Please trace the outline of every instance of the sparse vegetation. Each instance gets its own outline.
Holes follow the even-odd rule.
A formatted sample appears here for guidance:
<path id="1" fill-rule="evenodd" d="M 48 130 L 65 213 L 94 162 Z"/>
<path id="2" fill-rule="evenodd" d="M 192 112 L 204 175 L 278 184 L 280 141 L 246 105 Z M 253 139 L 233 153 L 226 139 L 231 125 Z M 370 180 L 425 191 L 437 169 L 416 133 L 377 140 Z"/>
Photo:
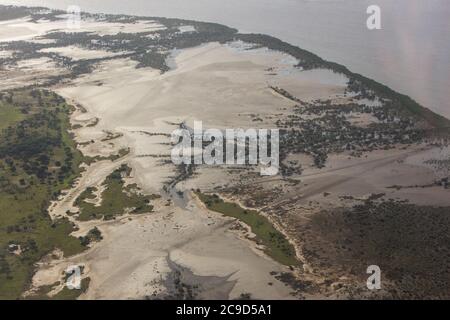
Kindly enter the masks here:
<path id="1" fill-rule="evenodd" d="M 142 195 L 135 184 L 125 186 L 124 177 L 128 175 L 131 169 L 127 165 L 123 165 L 107 177 L 104 183 L 105 190 L 101 194 L 101 201 L 98 205 L 85 201 L 95 199 L 94 190 L 91 188 L 86 189 L 77 199 L 74 203 L 80 208 L 80 212 L 78 219 L 82 221 L 96 219 L 103 219 L 108 220 L 112 219 L 116 216 L 129 212 L 133 214 L 137 214 L 151 212 L 154 207 L 149 203 L 156 196 L 150 196 Z"/>
<path id="2" fill-rule="evenodd" d="M 129 154 L 130 151 L 129 148 L 122 148 L 115 154 L 114 154 L 107 156 L 97 156 L 93 157 L 85 156 L 84 158 L 84 162 L 89 165 L 95 162 L 100 161 L 108 160 L 111 161 L 115 161 L 124 157 Z"/>
<path id="3" fill-rule="evenodd" d="M 265 253 L 278 262 L 288 266 L 294 266 L 299 264 L 293 247 L 281 232 L 276 229 L 267 218 L 258 213 L 256 210 L 248 210 L 241 208 L 238 204 L 223 201 L 219 196 L 214 194 L 212 195 L 202 193 L 197 191 L 196 193 L 199 198 L 207 207 L 209 209 L 237 219 L 248 225 L 256 236 L 256 241 L 260 244 L 264 245 L 265 249 Z"/>
<path id="4" fill-rule="evenodd" d="M 87 246 L 93 242 L 96 242 L 102 240 L 103 238 L 101 234 L 101 231 L 96 227 L 92 228 L 94 229 L 89 230 L 89 231 L 86 236 L 80 237 L 80 239 L 81 243 L 85 246 Z"/>
<path id="5" fill-rule="evenodd" d="M 313 215 L 308 223 L 297 227 L 297 232 L 302 244 L 302 252 L 313 268 L 322 274 L 331 282 L 336 281 L 343 275 L 354 282 L 342 282 L 343 292 L 348 296 L 357 297 L 368 293 L 365 284 L 367 266 L 374 264 L 380 266 L 383 276 L 383 290 L 374 294 L 380 298 L 399 299 L 449 299 L 450 272 L 447 266 L 450 265 L 450 207 L 421 206 L 391 201 L 376 202 L 368 200 L 349 209 L 342 208 L 323 212 Z"/>

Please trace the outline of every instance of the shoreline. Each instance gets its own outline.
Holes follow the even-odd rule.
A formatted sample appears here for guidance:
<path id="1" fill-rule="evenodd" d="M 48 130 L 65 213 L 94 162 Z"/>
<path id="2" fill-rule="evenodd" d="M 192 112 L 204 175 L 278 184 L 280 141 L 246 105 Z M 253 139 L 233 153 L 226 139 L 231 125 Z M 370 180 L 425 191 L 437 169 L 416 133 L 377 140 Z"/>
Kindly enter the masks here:
<path id="1" fill-rule="evenodd" d="M 84 190 L 89 187 L 97 188 L 94 204 L 102 203 L 102 183 L 115 167 L 125 162 L 131 169 L 131 176 L 125 178 L 125 185 L 136 183 L 145 194 L 160 194 L 168 182 L 176 178 L 177 169 L 167 158 L 171 153 L 170 134 L 179 123 L 203 119 L 207 127 L 297 127 L 314 128 L 310 136 L 317 132 L 317 108 L 327 114 L 344 104 L 371 114 L 377 107 L 366 106 L 361 100 L 380 101 L 381 107 L 373 121 L 377 130 L 353 123 L 337 112 L 333 123 L 325 116 L 326 123 L 339 129 L 340 121 L 349 128 L 348 143 L 363 144 L 369 141 L 383 155 L 397 152 L 399 148 L 413 148 L 420 136 L 393 135 L 393 142 L 375 138 L 378 132 L 406 130 L 412 118 L 427 129 L 435 130 L 441 126 L 445 132 L 450 121 L 417 104 L 414 100 L 370 79 L 351 72 L 344 66 L 324 60 L 314 54 L 270 36 L 254 34 L 242 34 L 223 25 L 186 21 L 200 28 L 211 28 L 220 35 L 207 33 L 207 38 L 199 45 L 195 36 L 180 36 L 187 44 L 170 57 L 173 68 L 166 69 L 168 62 L 159 60 L 174 51 L 173 44 L 167 44 L 167 52 L 159 52 L 155 63 L 153 53 L 145 58 L 133 52 L 127 57 L 112 57 L 96 60 L 67 60 L 67 66 L 85 66 L 89 72 L 73 73 L 71 79 L 63 77 L 51 89 L 75 105 L 76 111 L 70 115 L 76 148 L 91 159 L 77 183 L 55 204 L 50 207 L 50 217 L 66 216 L 80 228 L 73 234 L 83 236 L 92 226 L 98 226 L 106 238 L 95 243 L 85 255 L 66 258 L 51 270 L 43 268 L 35 274 L 37 283 L 51 284 L 65 263 L 72 262 L 86 265 L 86 276 L 90 278 L 89 288 L 82 298 L 98 299 L 158 296 L 164 292 L 163 278 L 175 280 L 170 262 L 187 270 L 190 278 L 199 279 L 206 295 L 214 281 L 227 278 L 222 284 L 227 288 L 233 282 L 229 298 L 236 298 L 249 291 L 257 298 L 292 298 L 290 290 L 271 273 L 287 273 L 290 269 L 264 253 L 228 224 L 220 212 L 213 214 L 198 204 L 199 198 L 189 199 L 188 192 L 198 182 L 198 188 L 238 184 L 245 178 L 255 187 L 259 181 L 258 192 L 254 188 L 244 195 L 263 201 L 284 204 L 277 209 L 291 219 L 296 213 L 301 219 L 306 211 L 298 204 L 312 198 L 328 197 L 328 191 L 354 178 L 352 165 L 341 170 L 351 178 L 342 178 L 332 170 L 322 169 L 337 159 L 347 157 L 368 170 L 386 166 L 386 172 L 415 173 L 421 179 L 429 173 L 419 166 L 401 167 L 400 161 L 382 159 L 377 163 L 365 162 L 359 157 L 373 155 L 370 150 L 344 153 L 344 143 L 340 139 L 341 131 L 330 130 L 329 137 L 318 144 L 320 148 L 311 150 L 309 143 L 316 146 L 315 140 L 300 142 L 295 134 L 286 138 L 292 148 L 284 150 L 286 157 L 297 154 L 323 161 L 323 167 L 315 168 L 313 163 L 309 169 L 318 170 L 323 175 L 316 179 L 293 170 L 285 176 L 299 174 L 299 180 L 282 179 L 273 184 L 254 176 L 249 168 L 202 168 L 186 181 L 180 181 L 175 191 L 155 201 L 155 211 L 147 215 L 121 215 L 111 224 L 101 220 L 82 222 L 67 213 Z M 292 231 L 267 213 L 277 208 L 268 208 L 267 212 L 257 211 L 293 246 L 296 257 L 306 267 L 300 278 L 315 277 L 299 247 L 300 238 L 295 241 L 289 237 Z M 356 192 L 369 194 L 383 188 L 383 181 L 372 184 L 368 179 Z M 98 33 L 115 19 L 133 16 L 117 15 L 95 27 Z M 128 153 L 115 161 L 113 155 L 118 154 L 127 147 Z M 414 191 L 401 190 L 408 199 L 414 197 Z M 155 20 L 167 21 L 168 27 L 185 20 Z M 123 33 L 123 37 L 142 37 L 137 33 Z M 300 169 L 294 157 L 290 162 L 293 169 Z M 311 190 L 303 180 L 304 176 L 313 185 Z M 183 200 L 174 199 L 176 190 Z M 439 190 L 429 201 L 445 191 Z M 56 48 L 66 48 L 60 43 L 55 43 Z M 274 94 L 274 87 L 284 94 Z M 395 117 L 405 116 L 401 123 Z M 306 199 L 300 199 L 306 189 Z M 96 35 L 82 35 L 88 37 L 103 37 Z M 312 112 L 303 117 L 304 110 Z M 347 191 L 352 195 L 352 184 Z M 338 194 L 327 199 L 338 199 Z M 336 140 L 336 145 L 326 144 Z M 358 140 L 359 134 L 366 140 Z"/>
<path id="2" fill-rule="evenodd" d="M 223 24 L 212 22 L 206 22 L 194 20 L 163 17 L 156 17 L 145 15 L 107 14 L 104 17 L 109 18 L 117 19 L 122 17 L 136 19 L 157 19 L 178 21 L 183 23 L 194 24 L 198 23 L 202 24 L 206 24 L 229 30 L 232 32 L 234 40 L 241 40 L 248 43 L 253 43 L 268 47 L 270 49 L 284 53 L 300 59 L 304 59 L 307 63 L 303 70 L 320 68 L 324 68 L 347 76 L 350 80 L 354 80 L 375 89 L 377 94 L 399 101 L 401 105 L 409 106 L 408 110 L 419 115 L 432 122 L 435 122 L 438 128 L 442 124 L 450 128 L 450 120 L 443 115 L 439 114 L 428 107 L 423 106 L 407 95 L 390 88 L 382 83 L 357 73 L 353 72 L 343 65 L 332 61 L 326 60 L 311 51 L 305 50 L 298 46 L 288 43 L 273 36 L 257 33 L 240 33 L 238 30 Z M 50 9 L 43 7 L 31 7 L 16 5 L 8 6 L 23 9 Z M 98 15 L 99 13 L 82 12 L 82 14 L 89 15 Z M 55 13 L 62 14 L 66 12 L 58 8 Z"/>

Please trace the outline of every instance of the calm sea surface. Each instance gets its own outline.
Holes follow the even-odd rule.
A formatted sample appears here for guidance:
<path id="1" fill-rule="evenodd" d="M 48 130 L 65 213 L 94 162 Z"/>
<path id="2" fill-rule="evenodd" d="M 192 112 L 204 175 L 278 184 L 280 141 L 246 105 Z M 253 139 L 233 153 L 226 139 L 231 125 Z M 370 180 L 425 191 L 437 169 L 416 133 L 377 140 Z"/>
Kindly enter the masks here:
<path id="1" fill-rule="evenodd" d="M 255 32 L 269 34 L 313 52 L 325 58 L 345 65 L 354 71 L 365 75 L 390 86 L 398 91 L 409 95 L 425 106 L 450 118 L 450 0 L 242 0 L 51 0 L 24 0 L 16 1 L 0 0 L 0 4 L 33 5 L 64 9 L 73 4 L 79 5 L 83 11 L 173 17 L 222 23 L 239 29 L 244 32 Z M 372 4 L 380 5 L 382 12 L 382 30 L 369 31 L 366 26 L 366 8 Z"/>

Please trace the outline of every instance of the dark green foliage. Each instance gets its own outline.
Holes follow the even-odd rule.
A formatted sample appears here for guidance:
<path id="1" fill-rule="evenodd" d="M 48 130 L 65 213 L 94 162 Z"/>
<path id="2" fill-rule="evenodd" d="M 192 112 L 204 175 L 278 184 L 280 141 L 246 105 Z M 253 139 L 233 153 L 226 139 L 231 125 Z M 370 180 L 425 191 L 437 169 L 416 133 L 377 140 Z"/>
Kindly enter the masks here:
<path id="1" fill-rule="evenodd" d="M 4 128 L 0 134 L 0 298 L 9 299 L 17 299 L 29 283 L 36 262 L 56 248 L 62 249 L 66 256 L 81 252 L 84 249 L 79 240 L 69 235 L 73 230 L 73 226 L 67 219 L 51 220 L 47 211 L 51 200 L 57 197 L 61 190 L 67 188 L 79 172 L 79 165 L 82 159 L 68 133 L 70 108 L 62 98 L 51 92 L 36 90 L 15 90 L 2 93 L 1 105 L 12 110 L 22 109 L 26 110 L 21 120 L 16 118 L 0 119 Z"/>

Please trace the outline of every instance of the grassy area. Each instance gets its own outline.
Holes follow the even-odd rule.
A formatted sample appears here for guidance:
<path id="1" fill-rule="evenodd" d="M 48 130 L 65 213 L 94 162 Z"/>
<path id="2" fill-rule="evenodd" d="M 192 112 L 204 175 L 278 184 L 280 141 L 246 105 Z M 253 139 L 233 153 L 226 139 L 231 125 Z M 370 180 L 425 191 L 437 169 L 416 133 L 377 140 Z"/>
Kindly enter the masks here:
<path id="1" fill-rule="evenodd" d="M 84 221 L 94 219 L 102 219 L 109 220 L 128 211 L 134 214 L 144 213 L 152 211 L 153 207 L 150 202 L 155 196 L 148 196 L 140 194 L 136 184 L 125 186 L 123 177 L 129 174 L 130 168 L 124 164 L 122 166 L 109 175 L 104 182 L 105 189 L 101 195 L 101 204 L 96 206 L 88 201 L 96 198 L 94 194 L 96 190 L 92 188 L 87 188 L 77 199 L 75 203 L 80 209 L 79 220 Z"/>
<path id="2" fill-rule="evenodd" d="M 214 194 L 212 195 L 196 192 L 197 195 L 202 202 L 206 205 L 208 209 L 221 213 L 227 216 L 236 218 L 248 225 L 256 236 L 257 242 L 265 246 L 265 253 L 276 261 L 288 266 L 295 265 L 299 263 L 296 257 L 294 248 L 284 236 L 284 235 L 275 228 L 266 217 L 263 216 L 254 210 L 246 210 L 242 208 L 237 204 L 223 201 L 220 197 Z"/>
<path id="3" fill-rule="evenodd" d="M 0 131 L 22 120 L 25 116 L 16 108 L 15 108 L 8 104 L 0 101 Z"/>
<path id="4" fill-rule="evenodd" d="M 66 219 L 52 221 L 47 210 L 51 200 L 56 198 L 62 190 L 71 185 L 75 177 L 79 174 L 82 157 L 67 131 L 71 109 L 62 98 L 51 92 L 40 90 L 24 89 L 0 93 L 0 112 L 9 116 L 0 118 L 0 189 L 0 299 L 17 299 L 27 287 L 34 271 L 34 264 L 57 247 L 61 249 L 66 257 L 85 250 L 80 240 L 69 235 L 73 230 L 73 225 Z"/>

